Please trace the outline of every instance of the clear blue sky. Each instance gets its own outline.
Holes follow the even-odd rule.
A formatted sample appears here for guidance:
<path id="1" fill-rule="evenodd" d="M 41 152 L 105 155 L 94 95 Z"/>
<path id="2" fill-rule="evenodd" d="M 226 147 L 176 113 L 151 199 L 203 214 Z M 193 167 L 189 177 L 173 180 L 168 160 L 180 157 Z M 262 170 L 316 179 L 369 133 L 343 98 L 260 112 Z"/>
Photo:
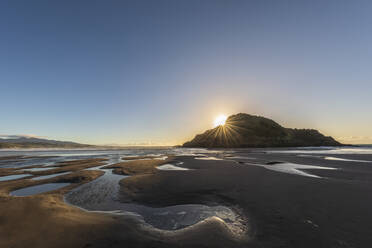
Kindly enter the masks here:
<path id="1" fill-rule="evenodd" d="M 226 115 L 241 112 L 263 115 L 277 120 L 280 124 L 291 127 L 316 128 L 345 142 L 372 143 L 372 71 L 371 67 L 372 51 L 372 3 L 368 1 L 279 1 L 275 0 L 239 1 L 173 1 L 37 1 L 4 1 L 0 5 L 0 134 L 32 134 L 52 138 L 99 144 L 127 144 L 140 143 L 163 144 L 179 144 L 212 125 L 214 118 L 221 113 Z"/>

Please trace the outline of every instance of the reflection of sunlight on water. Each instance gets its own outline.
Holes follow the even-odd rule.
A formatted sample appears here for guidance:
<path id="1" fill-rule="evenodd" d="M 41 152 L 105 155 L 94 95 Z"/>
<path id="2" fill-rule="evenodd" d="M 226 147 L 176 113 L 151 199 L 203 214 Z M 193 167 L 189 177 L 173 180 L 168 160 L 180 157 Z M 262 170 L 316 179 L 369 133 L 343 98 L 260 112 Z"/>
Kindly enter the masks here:
<path id="1" fill-rule="evenodd" d="M 237 227 L 243 230 L 243 226 L 241 223 L 241 217 L 235 213 L 232 209 L 221 205 L 213 206 L 209 206 L 201 204 L 190 204 L 176 205 L 158 208 L 150 207 L 138 204 L 121 202 L 119 199 L 120 186 L 118 182 L 127 176 L 113 174 L 111 169 L 103 169 L 109 164 L 123 162 L 122 158 L 126 156 L 138 157 L 139 156 L 148 156 L 157 155 L 154 159 L 165 160 L 171 155 L 180 156 L 203 156 L 207 159 L 216 160 L 222 160 L 216 157 L 206 157 L 211 154 L 214 156 L 221 152 L 204 149 L 182 148 L 168 149 L 132 149 L 97 151 L 75 151 L 71 150 L 57 151 L 23 151 L 11 152 L 11 155 L 26 155 L 35 157 L 20 161 L 15 161 L 5 166 L 16 168 L 35 164 L 40 165 L 47 165 L 51 167 L 26 169 L 32 171 L 41 171 L 54 168 L 55 164 L 64 161 L 92 158 L 109 158 L 106 164 L 86 169 L 87 170 L 98 170 L 106 172 L 103 175 L 92 181 L 81 185 L 66 194 L 64 199 L 69 203 L 88 211 L 101 211 L 106 213 L 123 214 L 131 214 L 136 216 L 155 228 L 166 230 L 173 230 L 182 229 L 206 221 L 211 218 L 217 218 L 230 228 Z M 70 184 L 66 183 L 47 183 L 39 185 L 27 187 L 11 192 L 12 196 L 24 196 L 42 193 L 61 188 Z M 160 170 L 171 170 L 175 171 L 180 170 L 184 171 L 190 169 L 179 167 L 183 162 L 178 162 L 174 164 L 166 164 L 156 167 Z M 51 178 L 68 174 L 68 172 L 33 177 L 33 180 L 39 180 Z M 12 176 L 0 177 L 0 181 L 11 178 Z M 19 176 L 33 176 L 30 174 L 16 175 Z M 0 151 L 0 157 L 7 154 Z M 47 156 L 58 156 L 48 158 Z"/>
<path id="2" fill-rule="evenodd" d="M 322 159 L 329 160 L 340 161 L 355 162 L 372 163 L 372 161 L 365 160 L 351 159 L 342 158 L 329 156 L 316 155 L 304 154 L 299 154 L 298 157 L 305 157 Z"/>
<path id="3" fill-rule="evenodd" d="M 156 208 L 133 203 L 127 203 L 119 201 L 119 192 L 120 190 L 119 181 L 128 176 L 113 174 L 111 169 L 104 169 L 102 165 L 93 169 L 104 171 L 104 175 L 88 183 L 82 185 L 74 189 L 65 195 L 65 201 L 88 211 L 101 211 L 109 213 L 128 215 L 129 214 L 137 217 L 146 223 L 158 229 L 165 230 L 176 230 L 191 226 L 212 217 L 218 217 L 230 228 L 234 228 L 238 227 L 243 230 L 243 226 L 240 223 L 241 219 L 234 211 L 227 207 L 219 205 L 217 206 L 209 206 L 201 204 L 190 204 L 176 205 Z M 184 163 L 179 161 L 176 165 L 166 164 L 156 167 L 160 170 L 190 170 L 187 168 L 176 166 Z M 108 164 L 115 163 L 111 158 Z M 122 159 L 117 156 L 116 160 Z"/>
<path id="4" fill-rule="evenodd" d="M 223 159 L 215 157 L 195 157 L 195 159 L 200 160 L 223 160 Z"/>
<path id="5" fill-rule="evenodd" d="M 372 147 L 367 147 L 363 148 L 357 147 L 342 148 L 336 147 L 337 148 L 331 147 L 326 147 L 312 148 L 308 147 L 310 148 L 289 149 L 285 150 L 270 150 L 265 152 L 270 153 L 292 153 L 313 154 L 372 154 Z"/>
<path id="6" fill-rule="evenodd" d="M 372 161 L 362 160 L 348 159 L 333 157 L 327 156 L 325 157 L 324 158 L 324 159 L 329 160 L 344 161 L 356 162 L 360 162 L 367 163 L 372 162 Z"/>
<path id="7" fill-rule="evenodd" d="M 90 149 L 86 150 L 71 150 L 66 149 L 64 150 L 59 149 L 29 150 L 0 150 L 0 157 L 9 156 L 21 156 L 21 158 L 0 161 L 0 168 L 11 168 L 20 167 L 18 168 L 34 165 L 51 165 L 63 161 L 69 161 L 81 159 L 98 158 L 111 158 L 115 156 L 126 156 L 130 157 L 147 156 L 154 156 L 159 157 L 155 159 L 165 160 L 168 155 L 182 156 L 205 156 L 205 154 L 216 154 L 221 153 L 221 151 L 211 150 L 200 148 L 162 148 L 158 149 L 152 148 L 144 148 L 128 149 L 122 148 L 124 149 L 112 150 L 94 150 Z"/>
<path id="8" fill-rule="evenodd" d="M 221 153 L 224 151 L 212 150 L 211 150 L 203 148 L 173 148 L 175 149 L 171 149 L 170 154 L 177 156 L 204 156 L 204 154 L 216 154 Z"/>
<path id="9" fill-rule="evenodd" d="M 241 159 L 245 160 L 243 159 L 251 160 L 255 160 L 258 158 L 243 156 L 229 156 L 224 158 L 227 160 L 230 159 Z"/>
<path id="10" fill-rule="evenodd" d="M 254 165 L 262 166 L 267 169 L 280 172 L 305 176 L 318 178 L 322 178 L 321 177 L 307 172 L 302 171 L 302 170 L 311 169 L 318 169 L 333 170 L 337 170 L 337 168 L 329 167 L 315 166 L 311 165 L 307 165 L 292 163 L 283 162 L 283 163 L 268 164 L 258 165 L 260 164 L 256 164 Z"/>
<path id="11" fill-rule="evenodd" d="M 172 170 L 170 171 L 175 170 L 190 170 L 187 168 L 185 168 L 177 166 L 170 164 L 165 164 L 163 165 L 155 167 L 159 170 Z M 181 163 L 183 162 L 176 164 L 178 165 L 183 164 Z"/>
<path id="12" fill-rule="evenodd" d="M 74 189 L 65 195 L 65 201 L 88 211 L 100 211 L 108 213 L 123 214 L 125 215 L 130 214 L 138 217 L 147 223 L 159 229 L 166 230 L 172 230 L 181 229 L 193 225 L 210 217 L 216 216 L 224 220 L 227 225 L 239 226 L 238 221 L 240 221 L 235 213 L 230 209 L 224 206 L 208 206 L 200 204 L 187 204 L 156 208 L 132 203 L 123 203 L 118 199 L 120 190 L 119 181 L 128 176 L 112 174 L 112 169 L 98 169 L 105 171 L 104 175 L 88 183 L 82 185 Z"/>

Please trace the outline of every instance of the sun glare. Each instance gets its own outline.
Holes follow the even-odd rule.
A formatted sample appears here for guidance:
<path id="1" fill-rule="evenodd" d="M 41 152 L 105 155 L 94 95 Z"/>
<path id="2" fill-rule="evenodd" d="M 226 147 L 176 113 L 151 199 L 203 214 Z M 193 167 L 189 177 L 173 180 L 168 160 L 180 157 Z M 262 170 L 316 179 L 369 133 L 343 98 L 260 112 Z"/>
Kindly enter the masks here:
<path id="1" fill-rule="evenodd" d="M 228 116 L 223 115 L 219 115 L 214 121 L 214 127 L 221 126 L 225 125 L 225 124 L 227 117 Z"/>

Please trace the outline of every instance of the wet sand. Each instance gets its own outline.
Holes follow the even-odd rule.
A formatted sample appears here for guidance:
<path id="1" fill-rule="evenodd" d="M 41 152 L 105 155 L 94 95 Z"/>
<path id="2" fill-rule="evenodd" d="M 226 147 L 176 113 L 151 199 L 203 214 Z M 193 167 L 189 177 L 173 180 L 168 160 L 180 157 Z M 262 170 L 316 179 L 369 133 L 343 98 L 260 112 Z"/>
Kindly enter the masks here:
<path id="1" fill-rule="evenodd" d="M 271 153 L 266 149 L 236 149 L 208 155 L 214 159 L 195 159 L 195 156 L 171 156 L 166 160 L 150 158 L 121 162 L 109 166 L 115 173 L 132 176 L 121 179 L 119 200 L 123 203 L 133 203 L 156 208 L 185 204 L 203 204 L 207 206 L 226 206 L 233 210 L 244 220 L 245 232 L 238 237 L 231 228 L 217 217 L 209 218 L 197 224 L 178 230 L 160 230 L 145 224 L 133 216 L 91 212 L 66 204 L 63 200 L 63 196 L 80 185 L 84 185 L 101 176 L 103 172 L 93 168 L 102 165 L 105 160 L 83 160 L 58 163 L 59 168 L 48 171 L 31 172 L 34 176 L 51 174 L 71 170 L 70 174 L 42 180 L 33 180 L 29 178 L 0 182 L 0 234 L 7 239 L 0 238 L 0 247 L 47 247 L 370 247 L 372 240 L 372 183 L 372 154 L 356 154 L 350 155 L 326 154 L 305 156 L 295 154 Z M 43 183 L 71 183 L 66 187 L 51 192 L 25 197 L 11 197 L 8 193 L 17 189 Z M 331 169 L 301 169 L 305 174 L 290 174 L 269 168 L 282 163 L 297 164 L 335 168 Z M 190 170 L 159 170 L 155 167 L 165 164 L 176 165 L 183 161 L 179 166 Z M 2 176 L 11 173 L 13 169 L 2 169 Z M 332 156 L 338 159 L 325 159 Z M 315 176 L 306 176 L 306 172 Z M 225 160 L 217 160 L 213 158 L 222 158 Z M 349 161 L 362 160 L 367 162 Z"/>
<path id="2" fill-rule="evenodd" d="M 135 160 L 131 157 L 129 161 L 118 163 L 111 165 L 105 167 L 105 168 L 110 169 L 114 169 L 113 172 L 117 174 L 124 175 L 132 175 L 153 174 L 157 172 L 157 171 L 156 167 L 174 160 L 174 156 L 167 157 L 166 159 L 155 159 L 151 157 L 151 158 L 147 156 L 145 158 L 141 157 L 136 158 L 139 160 Z"/>
<path id="3" fill-rule="evenodd" d="M 74 161 L 66 163 L 59 163 L 59 170 L 68 166 L 74 172 L 54 178 L 37 181 L 30 179 L 15 180 L 0 183 L 0 234 L 10 238 L 0 239 L 0 247 L 22 247 L 26 245 L 32 247 L 121 247 L 125 246 L 130 247 L 193 247 L 211 245 L 215 247 L 233 246 L 236 241 L 231 239 L 232 233 L 220 219 L 214 217 L 205 220 L 191 227 L 173 231 L 160 230 L 147 225 L 134 216 L 85 211 L 65 203 L 63 197 L 66 193 L 80 185 L 85 185 L 102 175 L 102 171 L 94 170 L 80 170 L 86 168 L 91 168 L 92 161 Z M 48 183 L 60 183 L 67 182 L 71 185 L 57 190 L 25 197 L 13 197 L 8 194 L 17 189 Z M 153 163 L 145 163 L 146 172 L 150 167 L 154 168 L 166 161 L 153 160 Z"/>
<path id="4" fill-rule="evenodd" d="M 158 173 L 144 175 L 139 178 L 129 178 L 121 181 L 123 201 L 132 201 L 153 206 L 164 206 L 178 204 L 202 203 L 211 205 L 221 203 L 239 211 L 247 218 L 247 223 L 250 227 L 252 238 L 249 242 L 245 243 L 246 247 L 369 247 L 372 242 L 372 200 L 370 196 L 372 192 L 372 164 L 358 163 L 347 161 L 331 161 L 323 159 L 282 154 L 267 154 L 259 151 L 251 152 L 244 151 L 233 155 L 246 158 L 230 159 L 234 161 L 208 160 L 197 160 L 192 157 L 177 157 L 177 160 L 183 161 L 182 167 L 193 169 L 188 171 L 162 171 Z M 337 170 L 328 170 L 322 169 L 304 170 L 321 178 L 315 178 L 292 174 L 283 173 L 252 164 L 252 162 L 265 164 L 271 161 L 280 161 L 338 168 Z M 351 155 L 354 159 L 372 160 L 372 155 Z"/>

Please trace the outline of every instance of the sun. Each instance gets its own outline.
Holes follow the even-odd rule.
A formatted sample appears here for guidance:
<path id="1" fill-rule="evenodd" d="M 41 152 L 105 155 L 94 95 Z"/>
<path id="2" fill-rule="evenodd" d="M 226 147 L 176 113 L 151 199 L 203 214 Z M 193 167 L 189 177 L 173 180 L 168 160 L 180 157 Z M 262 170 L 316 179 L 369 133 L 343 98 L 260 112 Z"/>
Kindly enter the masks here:
<path id="1" fill-rule="evenodd" d="M 224 126 L 227 119 L 227 116 L 225 115 L 219 115 L 214 121 L 214 127 L 220 126 Z"/>

